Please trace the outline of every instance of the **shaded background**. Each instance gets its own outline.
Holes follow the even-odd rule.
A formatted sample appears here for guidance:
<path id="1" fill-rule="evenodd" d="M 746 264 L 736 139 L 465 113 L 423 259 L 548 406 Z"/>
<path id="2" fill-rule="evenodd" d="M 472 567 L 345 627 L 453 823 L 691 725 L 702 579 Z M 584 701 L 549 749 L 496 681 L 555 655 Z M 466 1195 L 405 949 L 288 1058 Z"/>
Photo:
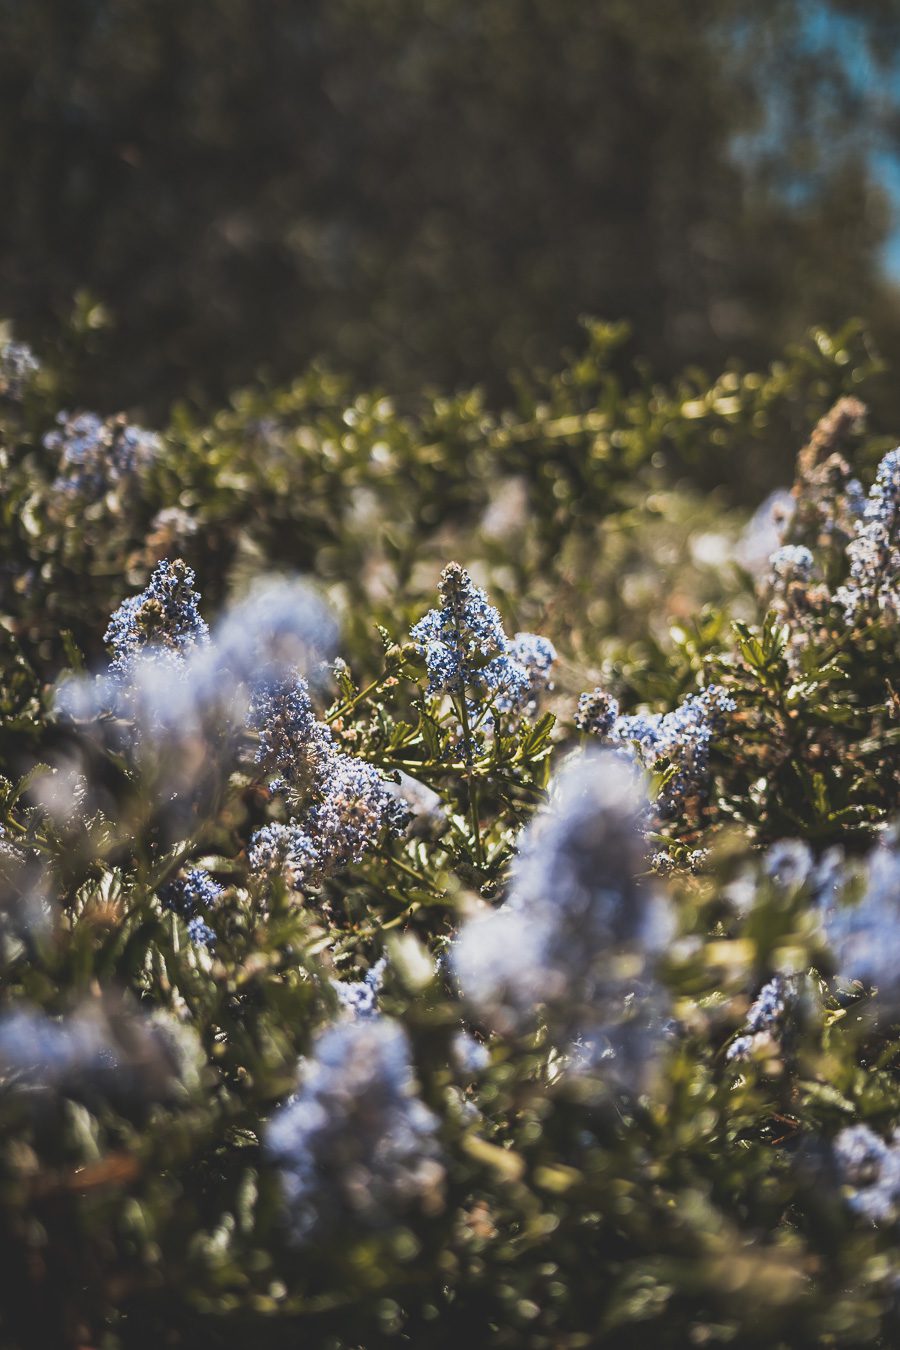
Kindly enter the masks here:
<path id="1" fill-rule="evenodd" d="M 837 324 L 860 313 L 888 358 L 900 356 L 894 197 L 900 141 L 900 5 L 893 0 L 858 0 L 846 5 L 780 0 L 175 0 L 0 0 L 0 174 L 6 189 L 0 214 L 0 308 L 36 346 L 51 340 L 81 289 L 103 302 L 112 325 L 82 388 L 101 409 L 129 407 L 157 419 L 182 395 L 208 406 L 259 373 L 286 378 L 318 356 L 363 384 L 383 383 L 401 398 L 428 383 L 447 390 L 479 382 L 498 403 L 510 396 L 510 371 L 558 362 L 584 313 L 630 321 L 633 346 L 663 376 L 694 362 L 715 370 L 730 356 L 763 362 L 812 323 Z"/>

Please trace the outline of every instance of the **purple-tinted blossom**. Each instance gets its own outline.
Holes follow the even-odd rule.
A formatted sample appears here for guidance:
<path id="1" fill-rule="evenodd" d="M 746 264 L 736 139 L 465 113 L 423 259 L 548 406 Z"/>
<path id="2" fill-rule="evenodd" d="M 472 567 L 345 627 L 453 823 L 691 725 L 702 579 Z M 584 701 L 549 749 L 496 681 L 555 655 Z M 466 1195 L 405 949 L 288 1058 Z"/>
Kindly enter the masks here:
<path id="1" fill-rule="evenodd" d="M 864 1124 L 856 1124 L 841 1131 L 834 1140 L 834 1158 L 845 1192 L 846 1203 L 853 1211 L 876 1224 L 894 1224 L 900 1216 L 900 1131 L 895 1131 L 889 1144 Z"/>
<path id="2" fill-rule="evenodd" d="M 497 610 L 488 601 L 484 591 L 474 585 L 468 573 L 457 564 L 451 563 L 443 571 L 439 584 L 440 603 L 413 626 L 409 635 L 425 657 L 429 680 L 428 689 L 431 694 L 443 693 L 462 694 L 478 672 L 482 681 L 489 678 L 483 674 L 494 660 L 506 654 L 509 645 Z"/>
<path id="3" fill-rule="evenodd" d="M 414 1210 L 432 1212 L 440 1206 L 444 1171 L 437 1139 L 439 1121 L 416 1095 L 408 1042 L 401 1025 L 385 1018 L 344 1019 L 318 1036 L 309 1059 L 302 1063 L 299 1091 L 273 1117 L 266 1133 L 266 1151 L 281 1177 L 287 1222 L 292 1239 L 299 1244 L 326 1231 L 384 1227 Z"/>
<path id="4" fill-rule="evenodd" d="M 274 792 L 287 788 L 309 790 L 318 786 L 327 775 L 336 752 L 330 729 L 316 718 L 310 697 L 307 681 L 299 674 L 291 678 L 260 686 L 253 694 L 248 717 L 248 725 L 259 734 L 256 760 L 270 780 L 270 786 Z"/>
<path id="5" fill-rule="evenodd" d="M 337 753 L 330 758 L 327 792 L 306 814 L 304 822 L 319 856 L 323 872 L 330 872 L 357 862 L 376 841 L 383 830 L 399 835 L 409 817 L 403 802 L 396 799 L 374 766 L 349 755 Z"/>
<path id="6" fill-rule="evenodd" d="M 180 558 L 171 563 L 165 559 L 156 566 L 146 590 L 124 601 L 111 617 L 104 639 L 112 654 L 110 676 L 125 681 L 131 675 L 135 658 L 154 654 L 183 659 L 194 647 L 208 643 L 209 630 L 199 611 L 200 594 L 194 590 L 195 574 Z"/>
<path id="7" fill-rule="evenodd" d="M 527 1030 L 541 1007 L 555 1035 L 622 1048 L 628 1038 L 625 1024 L 649 1008 L 653 964 L 668 935 L 668 918 L 656 889 L 637 880 L 647 866 L 641 825 L 647 808 L 635 775 L 616 755 L 601 751 L 572 761 L 555 782 L 550 809 L 538 814 L 524 832 L 512 871 L 508 898 L 498 911 L 465 924 L 452 950 L 452 965 L 464 996 L 488 1025 L 505 1034 Z M 624 1053 L 617 1068 L 625 1069 L 628 1057 Z"/>
<path id="8" fill-rule="evenodd" d="M 271 823 L 256 831 L 251 839 L 248 857 L 251 872 L 262 876 L 279 877 L 293 890 L 301 890 L 308 885 L 313 884 L 320 874 L 320 859 L 315 846 L 306 831 L 296 824 Z"/>
<path id="9" fill-rule="evenodd" d="M 323 771 L 324 790 L 320 798 L 304 810 L 302 816 L 288 824 L 272 824 L 264 827 L 253 836 L 249 857 L 251 871 L 280 875 L 292 889 L 300 890 L 319 883 L 335 872 L 359 861 L 384 831 L 400 834 L 408 817 L 404 803 L 391 791 L 374 766 L 348 755 L 335 751 L 329 757 Z"/>

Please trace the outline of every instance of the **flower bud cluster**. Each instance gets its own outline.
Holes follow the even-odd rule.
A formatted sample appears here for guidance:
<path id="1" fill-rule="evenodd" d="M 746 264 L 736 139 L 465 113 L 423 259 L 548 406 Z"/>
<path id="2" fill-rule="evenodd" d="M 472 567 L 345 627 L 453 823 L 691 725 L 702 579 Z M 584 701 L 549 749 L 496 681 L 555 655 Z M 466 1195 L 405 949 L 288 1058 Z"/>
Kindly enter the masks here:
<path id="1" fill-rule="evenodd" d="M 112 615 L 104 639 L 112 653 L 110 675 L 125 682 L 132 674 L 136 657 L 151 655 L 180 661 L 197 645 L 209 642 L 209 630 L 199 611 L 200 595 L 194 590 L 195 574 L 180 558 L 173 562 L 163 559 L 157 566 L 146 589 L 137 595 L 127 598 Z"/>
<path id="2" fill-rule="evenodd" d="M 406 806 L 371 764 L 338 750 L 329 728 L 315 718 L 306 681 L 299 675 L 256 690 L 251 704 L 250 725 L 260 733 L 256 760 L 271 777 L 271 789 L 284 792 L 297 814 L 289 823 L 270 823 L 252 836 L 249 858 L 253 872 L 279 875 L 292 890 L 317 884 L 336 871 L 360 860 L 385 829 L 399 835 L 409 818 Z"/>
<path id="3" fill-rule="evenodd" d="M 470 689 L 483 699 L 492 699 L 501 712 L 520 712 L 533 705 L 540 690 L 549 686 L 551 668 L 557 655 L 550 641 L 532 633 L 518 633 L 512 641 L 505 634 L 498 611 L 460 565 L 452 562 L 443 571 L 439 585 L 440 603 L 413 626 L 409 635 L 426 662 L 429 694 L 446 693 L 463 698 Z"/>

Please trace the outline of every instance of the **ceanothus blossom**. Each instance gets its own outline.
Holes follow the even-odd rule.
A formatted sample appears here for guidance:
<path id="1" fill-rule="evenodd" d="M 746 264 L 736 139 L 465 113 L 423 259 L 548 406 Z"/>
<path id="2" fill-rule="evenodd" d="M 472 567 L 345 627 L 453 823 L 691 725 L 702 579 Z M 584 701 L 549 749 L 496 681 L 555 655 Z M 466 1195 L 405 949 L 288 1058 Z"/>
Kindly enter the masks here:
<path id="1" fill-rule="evenodd" d="M 539 691 L 549 684 L 550 672 L 556 653 L 550 641 L 532 633 L 518 633 L 512 641 L 506 636 L 498 610 L 490 604 L 485 593 L 460 565 L 452 562 L 444 569 L 438 586 L 440 603 L 413 626 L 409 635 L 426 660 L 429 694 L 447 693 L 464 698 L 470 690 L 479 698 L 493 699 L 500 712 L 519 712 L 533 703 Z"/>

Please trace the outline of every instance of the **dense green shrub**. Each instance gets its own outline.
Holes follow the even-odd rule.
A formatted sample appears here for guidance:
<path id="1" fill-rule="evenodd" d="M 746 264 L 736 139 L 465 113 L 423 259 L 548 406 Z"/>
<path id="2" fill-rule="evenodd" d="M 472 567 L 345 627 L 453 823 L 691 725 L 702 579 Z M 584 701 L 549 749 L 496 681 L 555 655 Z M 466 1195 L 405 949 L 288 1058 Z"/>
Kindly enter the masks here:
<path id="1" fill-rule="evenodd" d="M 424 402 L 411 414 L 316 368 L 285 391 L 247 391 L 205 427 L 180 410 L 160 435 L 59 406 L 60 375 L 0 346 L 3 586 L 0 703 L 0 1344 L 18 1346 L 457 1346 L 462 1338 L 503 1347 L 892 1346 L 900 1328 L 895 1258 L 900 1205 L 897 938 L 900 915 L 900 706 L 896 686 L 900 605 L 900 453 L 863 425 L 868 359 L 859 331 L 817 335 L 769 370 L 622 392 L 607 362 L 617 332 L 594 324 L 584 356 L 495 417 L 473 396 Z M 685 467 L 746 458 L 769 439 L 798 453 L 794 488 L 747 523 L 678 482 Z"/>

